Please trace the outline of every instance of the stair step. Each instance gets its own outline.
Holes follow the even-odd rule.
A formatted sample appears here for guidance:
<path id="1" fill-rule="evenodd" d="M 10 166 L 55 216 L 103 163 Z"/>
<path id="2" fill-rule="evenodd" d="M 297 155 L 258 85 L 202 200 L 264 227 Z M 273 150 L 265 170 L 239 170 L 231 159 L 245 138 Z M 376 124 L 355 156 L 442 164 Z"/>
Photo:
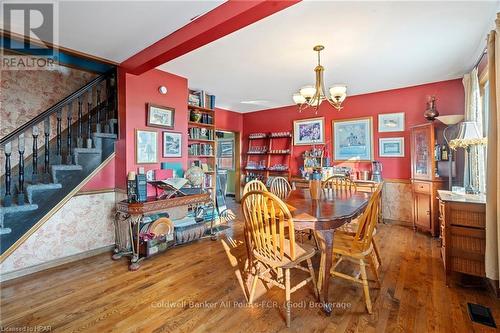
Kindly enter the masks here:
<path id="1" fill-rule="evenodd" d="M 33 205 L 33 193 L 37 191 L 44 191 L 61 189 L 62 188 L 62 184 L 58 183 L 50 183 L 44 184 L 46 183 L 42 183 L 38 184 L 30 184 L 26 186 L 26 191 L 28 202 Z"/>
<path id="2" fill-rule="evenodd" d="M 101 149 L 93 148 L 74 148 L 73 151 L 73 153 L 83 153 L 81 154 L 88 153 L 96 153 L 100 154 L 102 152 Z"/>
<path id="3" fill-rule="evenodd" d="M 79 155 L 81 155 L 94 154 L 99 156 L 99 161 L 101 158 L 102 154 L 102 150 L 97 148 L 75 148 L 73 151 L 73 160 L 75 165 L 82 165 L 84 161 L 85 160 L 81 160 L 82 156 Z"/>
<path id="4" fill-rule="evenodd" d="M 13 213 L 30 211 L 38 209 L 38 205 L 36 204 L 30 204 L 18 205 L 13 203 L 12 205 L 8 207 L 0 206 L 0 214 L 3 218 L 3 215 Z"/>
<path id="5" fill-rule="evenodd" d="M 80 165 L 53 165 L 51 166 L 51 170 L 52 178 L 54 183 L 58 183 L 56 175 L 57 170 L 58 171 L 79 171 L 83 170 L 82 166 Z"/>
<path id="6" fill-rule="evenodd" d="M 95 132 L 91 134 L 93 135 L 91 136 L 99 138 L 104 138 L 117 139 L 117 134 L 109 133 L 97 133 Z"/>

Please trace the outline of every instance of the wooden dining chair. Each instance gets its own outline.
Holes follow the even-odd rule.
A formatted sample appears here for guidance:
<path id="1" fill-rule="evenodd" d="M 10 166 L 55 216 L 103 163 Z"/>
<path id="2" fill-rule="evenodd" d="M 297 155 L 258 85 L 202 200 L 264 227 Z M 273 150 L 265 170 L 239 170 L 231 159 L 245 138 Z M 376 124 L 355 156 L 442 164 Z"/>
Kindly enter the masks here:
<path id="1" fill-rule="evenodd" d="M 282 177 L 274 177 L 270 185 L 270 192 L 274 194 L 280 198 L 282 200 L 286 198 L 291 190 L 292 189 L 290 184 L 286 178 Z"/>
<path id="2" fill-rule="evenodd" d="M 254 179 L 245 184 L 243 191 L 243 195 L 251 191 L 268 191 L 268 190 L 265 184 L 259 180 L 255 179 Z"/>
<path id="3" fill-rule="evenodd" d="M 368 280 L 367 277 L 366 266 L 370 267 L 378 285 L 380 288 L 380 281 L 374 257 L 373 235 L 378 218 L 378 202 L 381 190 L 381 185 L 373 194 L 364 212 L 359 219 L 359 226 L 355 235 L 336 235 L 333 246 L 333 250 L 334 262 L 330 272 L 332 276 L 346 279 L 363 285 L 366 306 L 368 313 L 372 314 L 372 305 L 370 297 Z M 336 270 L 338 266 L 344 259 L 359 265 L 361 278 L 342 273 Z"/>
<path id="4" fill-rule="evenodd" d="M 322 182 L 322 188 L 324 189 L 343 190 L 348 191 L 355 192 L 357 191 L 357 187 L 355 183 L 349 178 L 344 176 L 331 176 Z"/>
<path id="5" fill-rule="evenodd" d="M 340 236 L 345 234 L 350 235 L 355 235 L 359 228 L 359 220 L 355 219 L 349 223 L 342 226 L 336 230 L 336 236 Z M 381 220 L 381 199 L 382 197 L 381 192 L 383 187 L 383 183 L 379 183 L 376 187 L 373 187 L 372 193 L 379 191 L 380 193 L 378 197 L 377 204 L 378 213 L 377 218 L 377 225 Z M 375 238 L 372 236 L 372 243 L 374 251 L 377 261 L 377 270 L 382 264 L 382 260 L 378 246 Z M 375 236 L 377 231 L 376 226 L 373 232 L 373 236 Z"/>
<path id="6" fill-rule="evenodd" d="M 250 191 L 242 199 L 242 206 L 245 224 L 245 229 L 248 234 L 247 241 L 256 262 L 256 266 L 248 302 L 252 304 L 258 278 L 285 290 L 286 324 L 290 328 L 291 316 L 291 294 L 311 281 L 316 297 L 318 297 L 314 272 L 311 259 L 317 253 L 313 246 L 305 244 L 299 244 L 295 243 L 294 222 L 290 212 L 285 203 L 272 193 L 260 191 Z M 290 284 L 290 269 L 299 269 L 309 273 L 309 277 L 305 279 L 292 288 Z M 301 266 L 305 260 L 307 267 Z"/>

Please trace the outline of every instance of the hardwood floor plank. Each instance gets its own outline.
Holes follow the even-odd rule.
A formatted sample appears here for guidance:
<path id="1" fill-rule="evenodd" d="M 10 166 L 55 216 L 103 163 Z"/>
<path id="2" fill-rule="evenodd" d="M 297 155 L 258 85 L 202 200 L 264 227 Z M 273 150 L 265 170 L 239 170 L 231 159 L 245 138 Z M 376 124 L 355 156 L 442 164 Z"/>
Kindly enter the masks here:
<path id="1" fill-rule="evenodd" d="M 241 271 L 246 253 L 243 241 L 242 222 L 238 220 L 230 224 L 227 234 L 217 241 L 205 240 L 170 250 L 142 263 L 139 271 L 129 272 L 126 260 L 112 261 L 107 253 L 3 283 L 0 288 L 1 324 L 3 330 L 23 327 L 50 326 L 53 332 L 289 332 L 495 332 L 486 326 L 471 323 L 466 308 L 467 302 L 479 303 L 491 308 L 496 321 L 500 323 L 500 306 L 498 300 L 491 298 L 485 289 L 464 288 L 453 282 L 448 288 L 444 283 L 444 273 L 437 240 L 399 225 L 380 225 L 376 236 L 380 249 L 383 263 L 379 270 L 381 285 L 379 290 L 372 281 L 370 292 L 374 310 L 372 315 L 367 314 L 361 285 L 337 278 L 331 279 L 330 299 L 337 304 L 331 317 L 324 316 L 310 285 L 305 286 L 292 294 L 292 326 L 287 330 L 284 318 L 284 290 L 274 287 L 267 291 L 261 282 L 257 287 L 255 305 L 247 306 L 246 299 L 247 281 L 243 282 Z M 339 268 L 349 274 L 355 273 L 353 266 L 343 262 Z M 292 271 L 292 285 L 307 272 Z M 315 257 L 313 261 L 317 274 L 319 258 Z"/>

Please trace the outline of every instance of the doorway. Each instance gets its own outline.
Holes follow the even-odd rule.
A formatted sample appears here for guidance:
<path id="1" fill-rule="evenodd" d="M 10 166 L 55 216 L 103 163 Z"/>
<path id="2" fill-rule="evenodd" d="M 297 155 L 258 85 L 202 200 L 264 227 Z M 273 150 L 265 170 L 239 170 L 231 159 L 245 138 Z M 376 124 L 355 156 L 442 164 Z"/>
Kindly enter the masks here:
<path id="1" fill-rule="evenodd" d="M 221 181 L 222 189 L 225 196 L 234 198 L 236 202 L 239 202 L 240 198 L 240 133 L 236 132 L 217 130 L 216 133 L 217 155 L 217 164 Z"/>

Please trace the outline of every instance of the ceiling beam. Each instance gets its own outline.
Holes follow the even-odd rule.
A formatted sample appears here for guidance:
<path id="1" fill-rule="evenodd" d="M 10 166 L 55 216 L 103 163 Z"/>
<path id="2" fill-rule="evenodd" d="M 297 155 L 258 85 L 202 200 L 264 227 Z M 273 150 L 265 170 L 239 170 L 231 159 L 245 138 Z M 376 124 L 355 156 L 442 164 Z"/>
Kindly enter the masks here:
<path id="1" fill-rule="evenodd" d="M 253 1 L 229 0 L 174 32 L 134 55 L 123 62 L 119 65 L 127 72 L 138 75 L 143 73 L 189 52 L 249 25 L 299 2 L 301 0 L 257 0 Z"/>

